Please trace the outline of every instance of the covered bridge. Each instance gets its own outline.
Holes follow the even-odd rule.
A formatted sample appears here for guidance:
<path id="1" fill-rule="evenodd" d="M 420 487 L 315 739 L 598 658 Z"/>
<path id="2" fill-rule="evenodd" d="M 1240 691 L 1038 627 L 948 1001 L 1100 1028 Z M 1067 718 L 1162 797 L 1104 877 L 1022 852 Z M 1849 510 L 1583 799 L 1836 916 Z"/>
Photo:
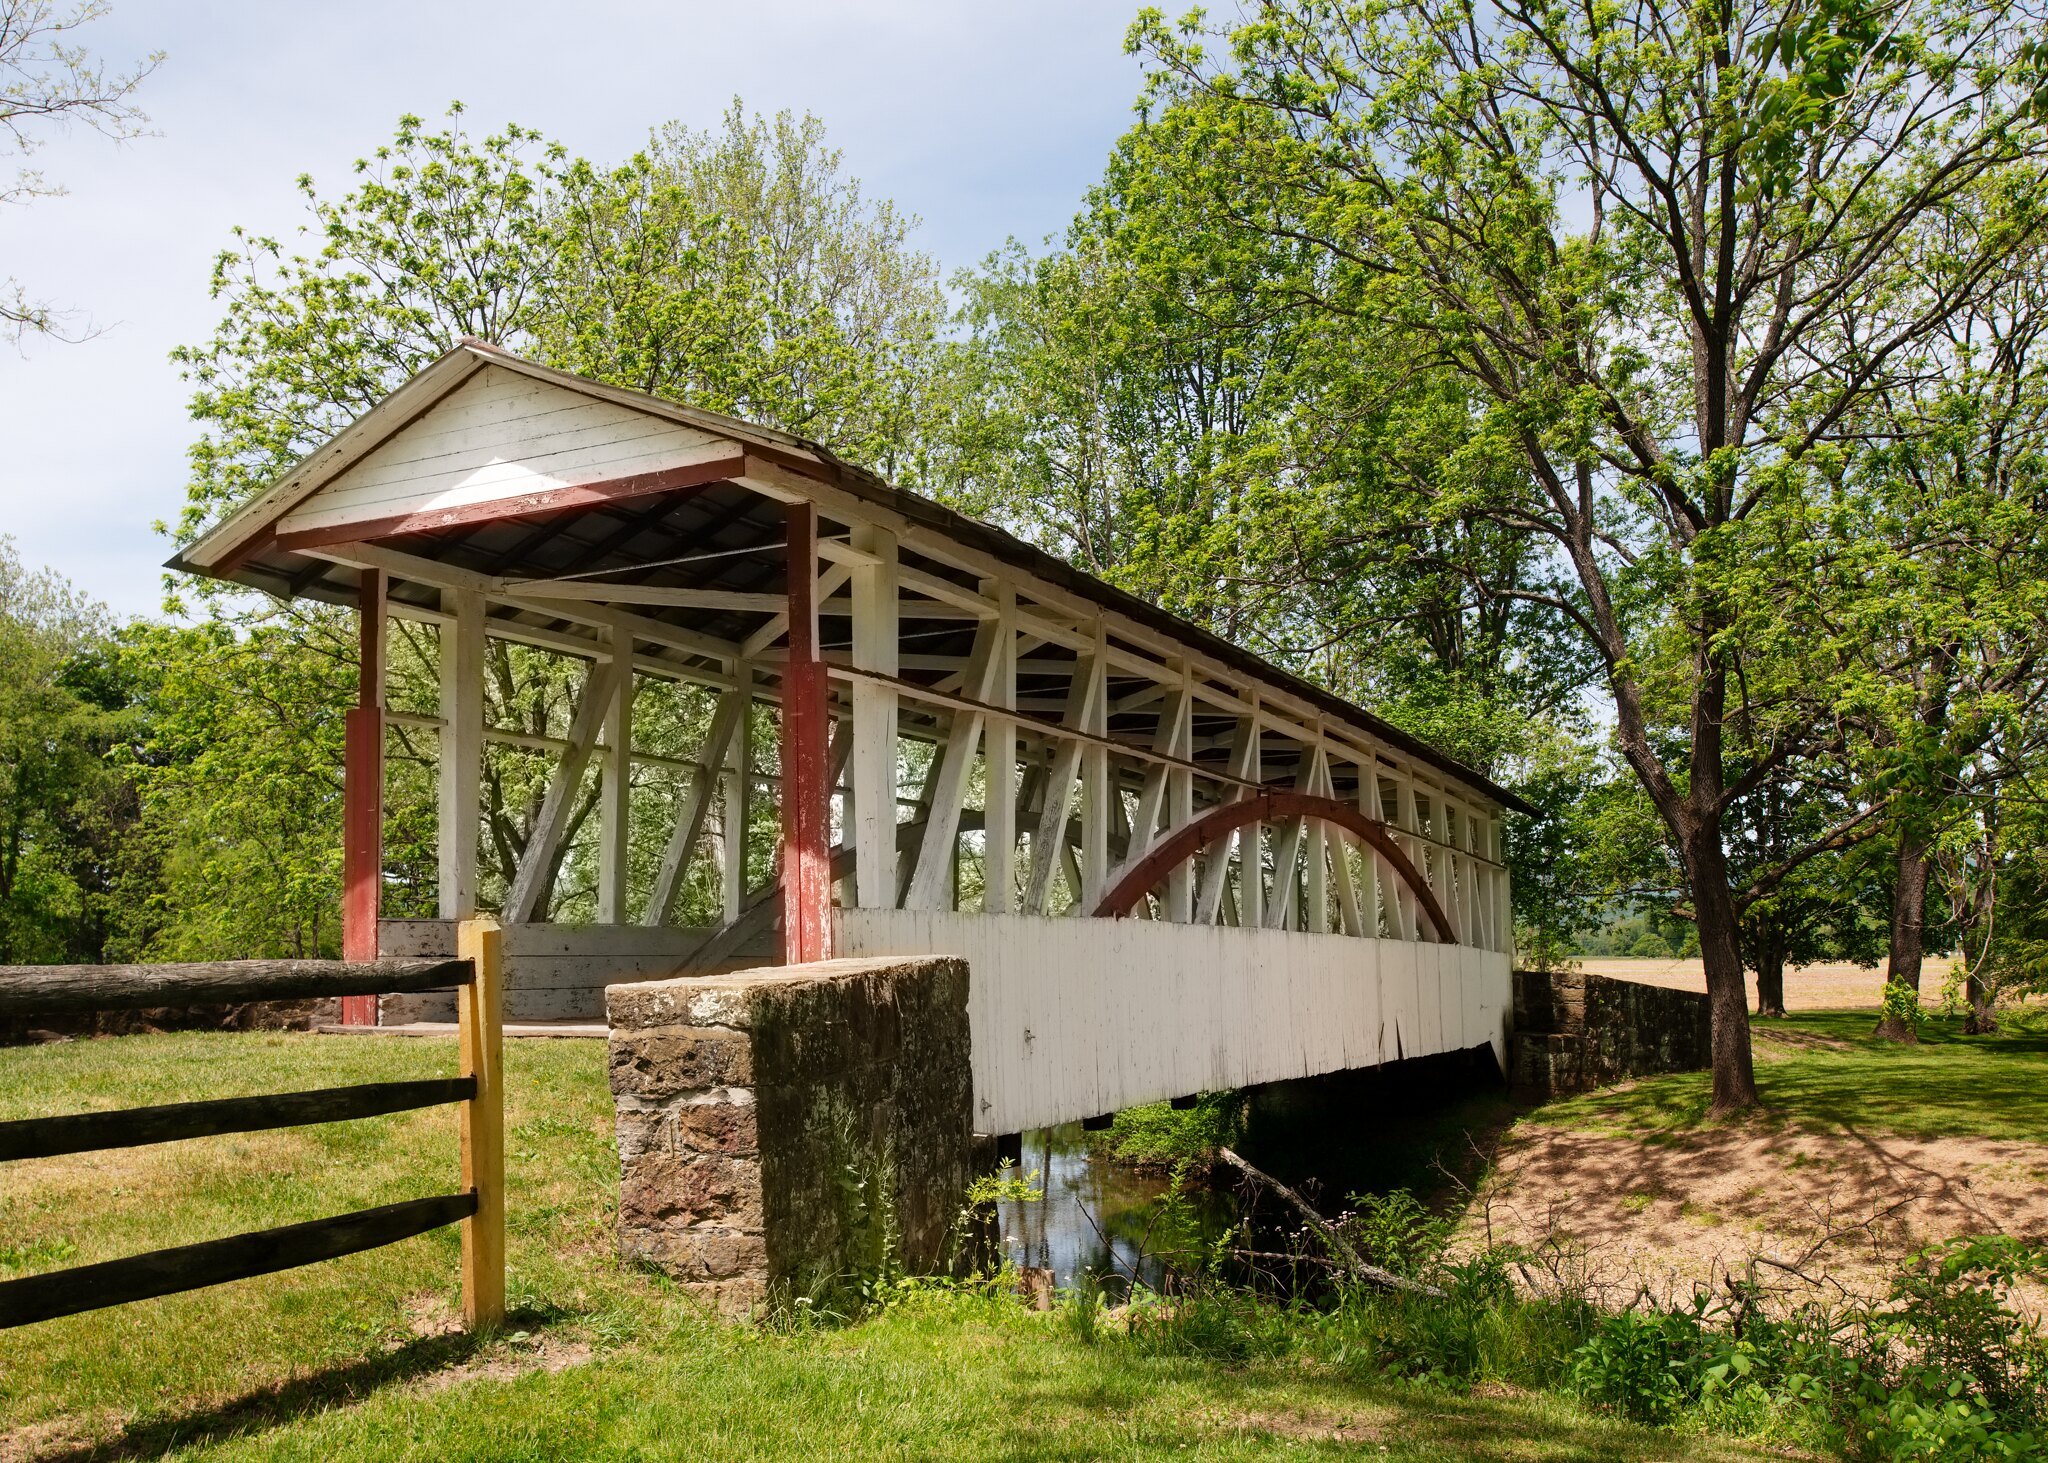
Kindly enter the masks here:
<path id="1" fill-rule="evenodd" d="M 968 958 L 977 1127 L 1001 1134 L 1172 1097 L 1488 1045 L 1505 1052 L 1511 927 L 1501 821 L 1514 796 L 1366 712 L 996 529 L 880 480 L 797 437 L 553 370 L 480 342 L 463 341 L 191 546 L 172 566 L 274 593 L 360 607 L 364 674 L 348 727 L 344 939 L 351 958 L 452 950 L 452 924 L 489 897 L 507 923 L 509 1019 L 598 1015 L 606 983 L 833 955 L 949 953 Z M 395 721 L 435 734 L 439 921 L 380 921 L 386 731 Z M 567 727 L 547 736 L 488 724 L 484 678 L 489 637 L 559 652 L 587 664 Z M 505 888 L 480 889 L 480 777 L 493 739 L 541 748 L 552 776 Z M 432 713 L 385 708 L 383 644 L 389 616 L 437 626 L 439 705 Z M 635 697 L 660 680 L 716 694 L 701 747 L 685 757 L 635 746 Z M 596 922 L 548 922 L 573 804 L 596 794 Z M 674 920 L 683 880 L 714 858 L 723 895 L 716 919 L 684 928 Z M 634 797 L 650 795 L 650 770 L 669 775 L 660 847 L 634 845 Z M 749 878 L 748 807 L 776 809 L 767 878 Z M 405 998 L 386 998 L 382 1019 L 406 1019 Z M 367 998 L 348 1019 L 381 1018 Z"/>

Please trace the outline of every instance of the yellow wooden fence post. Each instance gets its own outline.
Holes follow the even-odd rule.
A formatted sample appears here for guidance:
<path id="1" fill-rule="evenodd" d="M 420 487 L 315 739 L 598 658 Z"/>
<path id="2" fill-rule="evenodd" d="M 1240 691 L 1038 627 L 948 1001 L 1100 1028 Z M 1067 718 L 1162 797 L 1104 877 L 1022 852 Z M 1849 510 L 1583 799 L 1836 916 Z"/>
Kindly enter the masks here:
<path id="1" fill-rule="evenodd" d="M 476 1195 L 476 1211 L 462 1225 L 462 1285 L 464 1322 L 472 1332 L 501 1324 L 505 1313 L 505 1222 L 502 1039 L 502 930 L 495 916 L 481 915 L 459 922 L 458 955 L 472 963 L 473 978 L 459 996 L 460 1074 L 476 1079 L 475 1097 L 461 1105 L 461 1184 Z"/>

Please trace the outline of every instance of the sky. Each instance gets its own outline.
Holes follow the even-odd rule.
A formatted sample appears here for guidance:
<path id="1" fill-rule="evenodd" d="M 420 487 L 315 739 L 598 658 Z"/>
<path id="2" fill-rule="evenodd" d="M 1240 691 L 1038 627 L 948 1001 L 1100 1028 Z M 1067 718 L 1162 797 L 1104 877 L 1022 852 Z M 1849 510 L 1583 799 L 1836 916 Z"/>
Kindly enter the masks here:
<path id="1" fill-rule="evenodd" d="M 157 134 L 118 146 L 85 130 L 51 139 L 32 162 L 68 194 L 0 212 L 0 280 L 12 275 L 34 297 L 72 308 L 99 333 L 77 344 L 31 339 L 17 352 L 0 345 L 0 524 L 29 566 L 50 565 L 123 615 L 155 612 L 169 543 L 151 525 L 175 518 L 184 500 L 187 390 L 167 356 L 174 346 L 206 340 L 220 313 L 207 294 L 211 262 L 236 225 L 280 237 L 305 220 L 294 179 L 309 172 L 327 194 L 345 191 L 351 163 L 390 136 L 402 112 L 434 117 L 459 98 L 473 136 L 516 120 L 599 162 L 627 156 L 662 121 L 713 126 L 736 94 L 752 110 L 814 112 L 867 191 L 923 218 L 916 242 L 949 272 L 1015 237 L 1032 243 L 1062 230 L 1132 116 L 1140 72 L 1121 44 L 1139 0 L 1040 0 L 1013 6 L 938 0 L 680 0 L 667 4 L 352 0 L 352 4 L 214 3 L 210 0 L 113 0 L 113 11 L 75 37 L 115 65 L 161 50 L 167 56 L 136 97 Z"/>

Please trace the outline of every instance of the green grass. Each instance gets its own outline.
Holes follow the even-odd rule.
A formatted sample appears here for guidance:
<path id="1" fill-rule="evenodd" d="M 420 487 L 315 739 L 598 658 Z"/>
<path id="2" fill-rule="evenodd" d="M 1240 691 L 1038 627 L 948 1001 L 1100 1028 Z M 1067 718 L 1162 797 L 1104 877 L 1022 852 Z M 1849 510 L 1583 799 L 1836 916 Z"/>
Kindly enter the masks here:
<path id="1" fill-rule="evenodd" d="M 2037 1142 L 2048 1141 L 2048 1010 L 2036 1005 L 2003 1013 L 2004 1030 L 1988 1036 L 1964 1036 L 1959 1018 L 1931 1017 L 1924 1023 L 1917 1047 L 1880 1041 L 1871 1036 L 1876 1017 L 1869 1011 L 1813 1012 L 1757 1022 L 1757 1077 L 1764 1121 L 1838 1134 L 1882 1132 L 1915 1138 L 1969 1136 Z M 1704 1072 L 1643 1079 L 1626 1088 L 1596 1092 L 1549 1103 L 1529 1116 L 1531 1121 L 1658 1140 L 1696 1129 L 1706 1120 L 1711 1085 Z"/>
<path id="2" fill-rule="evenodd" d="M 798 1335 L 764 1335 L 690 1322 L 560 1371 L 437 1389 L 390 1386 L 359 1405 L 326 1410 L 286 1428 L 255 1427 L 202 1454 L 233 1459 L 820 1459 L 1061 1459 L 1150 1456 L 1222 1459 L 1351 1455 L 1364 1445 L 1378 1456 L 1407 1459 L 1625 1459 L 1758 1456 L 1601 1421 L 1541 1398 L 1470 1399 L 1404 1388 L 1359 1386 L 1283 1364 L 1231 1366 L 1200 1360 L 1142 1355 L 1119 1343 L 1083 1347 L 1055 1317 L 1031 1316 L 1010 1303 L 959 1297 L 897 1309 L 857 1326 Z"/>
<path id="3" fill-rule="evenodd" d="M 434 1334 L 457 1311 L 456 1232 L 449 1228 L 366 1254 L 263 1279 L 60 1320 L 0 1335 L 0 1426 L 73 1418 L 145 1418 L 327 1367 L 402 1366 L 447 1349 Z M 440 1108 L 344 1123 L 12 1164 L 0 1173 L 0 1277 L 93 1261 L 452 1190 L 458 1185 L 455 1109 Z M 598 1043 L 508 1043 L 509 1244 L 515 1289 L 533 1300 L 583 1313 L 626 1302 L 646 1287 L 609 1263 L 614 1203 L 609 1101 Z M 0 1051 L 0 1119 L 454 1073 L 453 1041 L 336 1039 L 293 1035 L 180 1034 L 77 1042 Z"/>
<path id="4" fill-rule="evenodd" d="M 928 1291 L 859 1324 L 776 1332 L 710 1323 L 657 1277 L 621 1269 L 612 1255 L 616 1176 L 601 1048 L 590 1041 L 508 1043 L 511 1327 L 480 1345 L 450 1329 L 457 1297 L 453 1231 L 299 1271 L 0 1333 L 0 1457 L 74 1456 L 354 1460 L 397 1458 L 887 1458 L 1258 1457 L 1365 1451 L 1390 1458 L 1621 1459 L 1757 1456 L 1737 1448 L 1630 1427 L 1538 1395 L 1463 1396 L 1436 1388 L 1349 1379 L 1305 1358 L 1243 1363 L 1164 1354 L 1113 1334 L 1085 1346 L 1058 1315 L 1031 1315 L 1006 1298 Z M 0 1175 L 0 1278 L 447 1190 L 455 1184 L 454 1114 L 443 1109 L 351 1123 L 9 1165 Z M 449 1073 L 452 1042 L 182 1033 L 0 1050 L 0 1118 Z"/>

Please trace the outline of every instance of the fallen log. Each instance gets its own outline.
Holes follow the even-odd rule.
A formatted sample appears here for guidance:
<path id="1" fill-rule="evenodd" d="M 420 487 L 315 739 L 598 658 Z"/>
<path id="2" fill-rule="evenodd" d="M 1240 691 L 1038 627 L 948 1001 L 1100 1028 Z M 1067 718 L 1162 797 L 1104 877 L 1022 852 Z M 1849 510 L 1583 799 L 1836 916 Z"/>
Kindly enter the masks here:
<path id="1" fill-rule="evenodd" d="M 1252 1180 L 1269 1188 L 1297 1211 L 1330 1251 L 1338 1267 L 1353 1278 L 1382 1288 L 1438 1298 L 1446 1296 L 1441 1288 L 1397 1274 L 1367 1262 L 1350 1242 L 1294 1189 L 1254 1166 L 1227 1147 L 1218 1147 L 1218 1157 Z"/>

